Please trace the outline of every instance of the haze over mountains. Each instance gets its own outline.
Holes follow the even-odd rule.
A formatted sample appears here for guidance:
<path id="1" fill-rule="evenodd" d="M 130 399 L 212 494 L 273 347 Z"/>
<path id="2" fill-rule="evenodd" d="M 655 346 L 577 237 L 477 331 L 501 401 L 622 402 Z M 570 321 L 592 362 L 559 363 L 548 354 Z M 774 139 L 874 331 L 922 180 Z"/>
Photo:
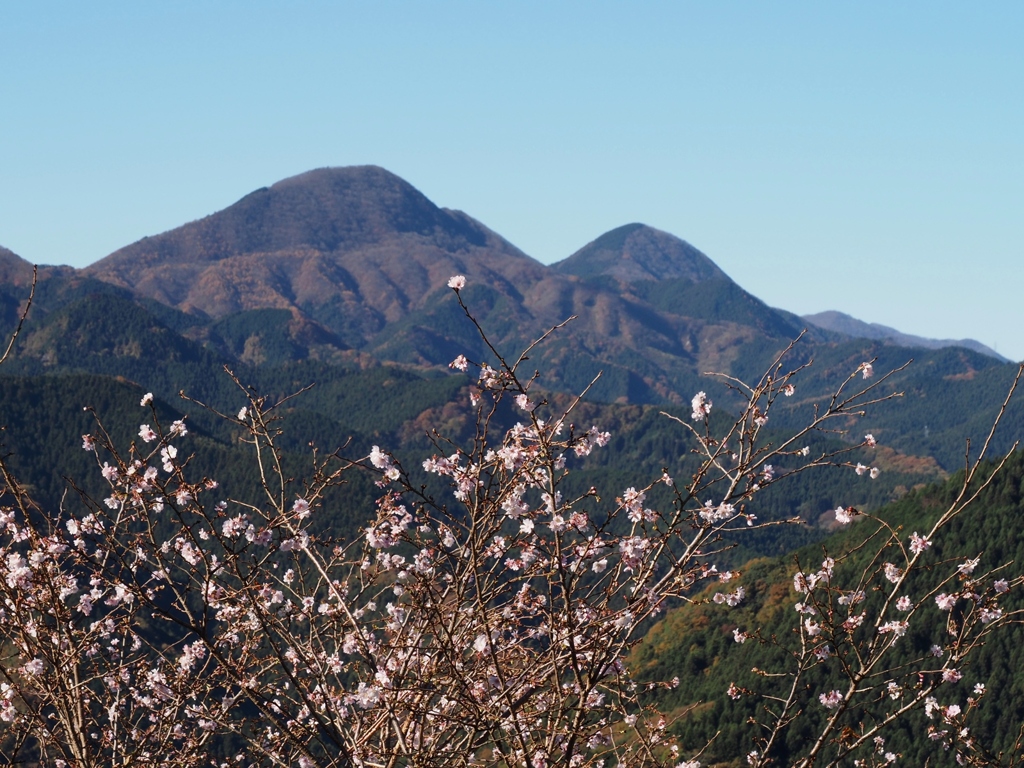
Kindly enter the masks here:
<path id="1" fill-rule="evenodd" d="M 934 349 L 955 346 L 964 347 L 996 358 L 1005 362 L 1009 360 L 985 345 L 973 339 L 932 339 L 903 333 L 893 328 L 876 323 L 866 323 L 851 316 L 837 311 L 828 311 L 803 316 L 804 320 L 820 328 L 836 332 L 850 337 L 883 340 L 901 346 Z"/>

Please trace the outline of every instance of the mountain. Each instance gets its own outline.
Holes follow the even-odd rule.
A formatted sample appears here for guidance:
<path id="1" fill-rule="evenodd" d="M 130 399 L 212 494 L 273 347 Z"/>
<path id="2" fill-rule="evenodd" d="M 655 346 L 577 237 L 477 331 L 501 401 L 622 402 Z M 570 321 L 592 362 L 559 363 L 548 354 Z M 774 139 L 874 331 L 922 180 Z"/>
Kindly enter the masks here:
<path id="1" fill-rule="evenodd" d="M 817 327 L 844 335 L 848 337 L 880 340 L 900 346 L 933 349 L 948 347 L 964 347 L 1005 362 L 1009 360 L 985 345 L 973 339 L 954 340 L 950 339 L 941 340 L 922 337 L 903 333 L 893 328 L 881 324 L 864 322 L 846 314 L 836 311 L 828 311 L 804 316 L 805 321 Z"/>
<path id="2" fill-rule="evenodd" d="M 33 268 L 31 263 L 22 258 L 9 249 L 0 246 L 0 285 L 26 286 L 31 282 Z"/>
<path id="3" fill-rule="evenodd" d="M 377 166 L 317 169 L 251 193 L 223 211 L 121 249 L 84 270 L 89 275 L 188 312 L 200 312 L 214 318 L 254 309 L 297 309 L 339 334 L 349 344 L 359 347 L 388 324 L 427 304 L 431 293 L 443 287 L 451 274 L 464 273 L 481 283 L 502 285 L 534 283 L 543 276 L 544 267 L 465 214 L 440 209 L 405 181 Z"/>
<path id="4" fill-rule="evenodd" d="M 458 302 L 466 302 L 498 351 L 509 357 L 566 318 L 575 318 L 532 353 L 523 373 L 544 372 L 539 384 L 551 391 L 582 392 L 595 401 L 661 405 L 687 403 L 696 391 L 705 390 L 720 409 L 739 407 L 742 394 L 704 372 L 713 371 L 746 380 L 757 379 L 796 336 L 804 335 L 788 359 L 792 365 L 814 362 L 802 375 L 798 395 L 777 405 L 773 423 L 793 426 L 864 361 L 877 358 L 877 369 L 918 361 L 885 385 L 906 392 L 899 407 L 881 406 L 871 428 L 900 453 L 934 458 L 946 471 L 956 466 L 964 435 L 978 436 L 985 426 L 982 404 L 999 403 L 1014 369 L 965 347 L 909 348 L 879 338 L 859 338 L 811 325 L 791 313 L 769 307 L 737 284 L 697 248 L 672 235 L 636 222 L 611 230 L 552 267 L 544 266 L 463 212 L 440 208 L 405 181 L 379 167 L 323 168 L 277 182 L 208 217 L 128 245 L 86 269 L 43 267 L 31 318 L 19 340 L 18 361 L 7 368 L 28 375 L 64 372 L 108 373 L 139 381 L 155 377 L 168 384 L 179 374 L 200 384 L 210 365 L 273 367 L 306 360 L 361 368 L 392 362 L 438 376 L 459 353 L 479 362 L 493 361 L 493 351 L 484 345 Z M 14 320 L 27 287 L 0 281 L 4 318 Z M 1006 440 L 1024 432 L 1024 411 L 1008 414 Z M 10 253 L 5 261 L 23 283 L 28 264 Z M 468 284 L 457 297 L 446 285 L 452 274 L 465 274 Z"/>
<path id="5" fill-rule="evenodd" d="M 555 372 L 550 385 L 579 391 L 604 370 L 595 394 L 603 399 L 648 402 L 687 399 L 701 368 L 727 368 L 738 348 L 766 334 L 780 339 L 795 336 L 800 329 L 741 290 L 702 253 L 675 237 L 638 224 L 612 231 L 555 268 L 547 268 L 466 214 L 437 207 L 411 185 L 381 168 L 367 166 L 313 170 L 252 193 L 221 212 L 123 248 L 84 270 L 83 276 L 130 290 L 135 297 L 155 301 L 205 321 L 183 331 L 190 338 L 237 357 L 257 344 L 257 316 L 231 321 L 232 339 L 211 326 L 251 312 L 289 311 L 290 323 L 317 339 L 324 360 L 354 350 L 387 360 L 430 366 L 445 365 L 457 354 L 488 355 L 446 284 L 451 274 L 466 274 L 469 286 L 463 293 L 502 350 L 510 354 L 571 315 L 578 317 L 541 355 Z"/>
<path id="6" fill-rule="evenodd" d="M 611 230 L 585 246 L 564 260 L 552 265 L 553 271 L 588 278 L 606 275 L 627 283 L 673 279 L 684 279 L 694 283 L 712 280 L 728 280 L 727 275 L 704 254 L 685 241 L 672 235 L 639 223 L 632 223 Z"/>
<path id="7" fill-rule="evenodd" d="M 716 405 L 712 415 L 720 426 L 746 395 L 703 373 L 712 370 L 747 380 L 758 378 L 805 326 L 805 320 L 763 304 L 686 241 L 638 223 L 611 230 L 552 268 L 542 265 L 465 213 L 440 208 L 403 180 L 377 167 L 314 170 L 254 192 L 221 212 L 123 248 L 85 270 L 42 268 L 36 301 L 14 356 L 0 370 L 0 439 L 16 453 L 17 468 L 51 507 L 60 503 L 66 485 L 60 474 L 95 473 L 79 437 L 94 426 L 83 405 L 95 406 L 125 442 L 137 431 L 140 393 L 154 391 L 165 423 L 187 409 L 190 429 L 201 441 L 195 467 L 222 480 L 225 494 L 239 498 L 258 485 L 236 433 L 192 403 L 181 406 L 180 389 L 225 413 L 235 413 L 246 397 L 223 371 L 225 365 L 273 401 L 314 383 L 315 387 L 279 409 L 289 465 L 298 476 L 310 440 L 328 452 L 352 438 L 347 456 L 365 455 L 373 443 L 395 448 L 414 469 L 433 451 L 431 428 L 467 443 L 476 434 L 467 403 L 471 380 L 446 366 L 458 354 L 491 359 L 446 281 L 455 273 L 469 278 L 460 295 L 502 352 L 511 353 L 569 315 L 578 317 L 532 353 L 522 372 L 543 371 L 538 387 L 561 406 L 603 374 L 572 415 L 577 425 L 599 424 L 613 433 L 611 445 L 574 469 L 569 488 L 583 496 L 589 487 L 624 488 L 668 468 L 679 478 L 691 472 L 693 444 L 684 428 L 663 416 L 663 410 L 688 423 L 692 393 L 706 389 Z M 771 526 L 730 555 L 775 554 L 822 537 L 837 502 L 874 510 L 889 499 L 916 498 L 912 490 L 963 465 L 963 437 L 983 437 L 1017 367 L 964 347 L 901 346 L 898 340 L 811 328 L 785 361 L 789 370 L 806 363 L 793 396 L 776 399 L 766 430 L 775 441 L 806 423 L 834 390 L 867 385 L 854 371 L 868 359 L 880 373 L 915 358 L 914 365 L 886 381 L 879 395 L 897 391 L 905 396 L 871 407 L 866 418 L 807 435 L 807 442 L 857 443 L 866 431 L 880 439 L 873 449 L 852 448 L 847 458 L 881 468 L 877 481 L 857 476 L 851 469 L 803 475 L 757 497 L 763 521 L 798 515 L 805 525 Z M 703 673 L 714 715 L 733 704 L 725 700 L 726 671 L 750 669 L 726 626 L 711 615 L 704 635 L 691 633 L 682 611 L 659 628 L 637 658 L 670 680 L 673 663 Z M 28 261 L 0 250 L 0 298 L 9 318 L 27 294 Z M 369 481 L 332 506 L 334 534 L 356 531 L 371 510 L 376 492 Z M 1024 433 L 1024 408 L 1012 404 L 993 448 L 998 451 Z M 1022 511 L 1018 505 L 983 535 L 997 542 Z M 717 728 L 717 717 L 698 719 L 679 726 L 698 737 Z M 705 688 L 679 691 L 679 706 L 710 700 Z M 772 563 L 767 585 L 784 584 L 788 560 Z M 510 408 L 494 417 L 496 430 L 523 417 Z M 1019 500 L 1021 468 L 1007 488 Z M 735 745 L 739 732 L 724 734 L 718 745 Z M 920 525 L 913 509 L 900 520 Z"/>
<path id="8" fill-rule="evenodd" d="M 665 616 L 634 651 L 631 664 L 644 680 L 668 680 L 677 675 L 689 684 L 657 695 L 664 710 L 687 713 L 669 728 L 689 751 L 711 743 L 702 760 L 708 765 L 739 766 L 759 731 L 749 719 L 765 722 L 765 701 L 753 695 L 729 697 L 730 686 L 786 697 L 793 676 L 773 673 L 792 670 L 800 641 L 814 641 L 793 628 L 802 618 L 793 608 L 804 597 L 792 588 L 796 562 L 813 570 L 825 552 L 839 560 L 829 590 L 848 589 L 858 583 L 867 599 L 856 610 L 866 612 L 868 626 L 877 616 L 889 585 L 881 574 L 883 561 L 902 563 L 902 552 L 891 544 L 880 556 L 884 535 L 864 544 L 873 530 L 896 530 L 904 539 L 912 531 L 928 531 L 962 490 L 963 471 L 945 482 L 920 489 L 876 513 L 881 523 L 863 518 L 819 542 L 777 558 L 753 560 L 740 569 L 742 576 L 727 588 L 743 585 L 747 594 L 741 605 L 730 610 L 708 599 L 723 586 L 716 584 Z M 915 611 L 905 636 L 894 643 L 873 673 L 882 684 L 893 678 L 909 688 L 921 680 L 913 673 L 932 646 L 971 645 L 955 634 L 960 617 L 970 610 L 959 605 L 951 615 L 936 609 L 932 587 L 950 573 L 944 589 L 984 592 L 995 578 L 1015 579 L 1024 560 L 1024 532 L 1018 523 L 1024 511 L 1024 453 L 1016 452 L 965 513 L 937 535 L 923 561 L 904 583 L 905 593 L 922 608 Z M 1024 625 L 1011 621 L 983 639 L 962 666 L 964 680 L 940 687 L 936 694 L 943 702 L 965 701 L 976 684 L 983 684 L 987 694 L 968 723 L 972 737 L 1006 755 L 1019 753 L 1018 733 L 1024 718 Z M 815 666 L 793 690 L 803 727 L 790 729 L 772 750 L 773 765 L 793 765 L 829 712 L 816 700 L 819 692 L 847 686 L 835 657 Z M 957 765 L 951 754 L 942 760 L 942 745 L 922 736 L 932 724 L 920 709 L 880 734 L 905 765 Z M 855 701 L 842 724 L 855 728 L 880 721 L 871 705 L 893 705 L 888 696 L 870 695 Z M 956 564 L 977 556 L 980 563 L 973 583 L 956 580 Z M 1016 589 L 1000 597 L 1000 606 L 1007 615 L 1022 609 L 1022 597 Z M 852 658 L 850 635 L 837 634 L 829 638 L 840 657 Z M 757 629 L 772 642 L 735 642 L 733 630 L 754 634 Z M 825 598 L 825 611 L 844 616 L 855 612 Z M 995 759 L 977 765 L 1008 765 Z M 892 673 L 881 675 L 883 665 Z"/>
<path id="9" fill-rule="evenodd" d="M 33 269 L 31 264 L 10 250 L 0 246 L 0 332 L 4 336 L 15 327 L 22 312 L 32 279 Z M 6 337 L 0 345 L 0 355 L 6 347 Z"/>

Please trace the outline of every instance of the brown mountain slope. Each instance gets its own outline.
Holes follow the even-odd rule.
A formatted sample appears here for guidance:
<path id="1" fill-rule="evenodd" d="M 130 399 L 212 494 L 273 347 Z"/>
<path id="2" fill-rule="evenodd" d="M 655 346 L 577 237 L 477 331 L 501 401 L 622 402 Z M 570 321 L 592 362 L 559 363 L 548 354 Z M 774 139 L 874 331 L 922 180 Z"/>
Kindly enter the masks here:
<path id="1" fill-rule="evenodd" d="M 0 285 L 8 285 L 18 287 L 27 285 L 31 283 L 33 269 L 32 264 L 8 249 L 0 246 Z"/>
<path id="2" fill-rule="evenodd" d="M 766 328 L 735 313 L 705 311 L 733 301 L 722 289 L 742 291 L 704 255 L 678 238 L 642 225 L 627 225 L 600 238 L 554 269 L 544 266 L 466 214 L 439 208 L 405 181 L 379 167 L 320 168 L 251 193 L 219 213 L 129 245 L 84 270 L 85 275 L 132 290 L 136 295 L 218 320 L 252 310 L 285 309 L 329 330 L 339 347 L 350 347 L 386 359 L 433 365 L 447 363 L 457 351 L 474 351 L 472 334 L 446 285 L 451 274 L 467 275 L 467 296 L 502 348 L 510 352 L 571 315 L 579 317 L 544 354 L 558 368 L 559 384 L 577 390 L 602 368 L 606 373 L 604 398 L 651 401 L 688 392 L 697 369 L 726 368 L 741 346 L 764 336 Z M 772 311 L 758 303 L 747 314 Z M 715 285 L 715 298 L 702 287 Z M 661 292 L 648 297 L 653 285 Z"/>
<path id="3" fill-rule="evenodd" d="M 616 294 L 551 271 L 464 213 L 438 208 L 408 183 L 376 166 L 317 170 L 285 180 L 251 194 L 219 213 L 125 247 L 86 269 L 84 273 L 186 311 L 199 311 L 215 318 L 258 308 L 297 309 L 330 329 L 354 347 L 364 347 L 388 326 L 420 313 L 431 314 L 451 274 L 466 274 L 471 286 L 486 286 L 504 299 L 492 302 L 506 329 L 501 335 L 520 341 L 573 314 L 582 315 L 574 330 L 597 355 L 607 347 L 643 348 L 653 343 L 678 355 L 682 350 L 677 330 L 665 327 L 662 317 L 641 312 Z M 435 362 L 430 355 L 412 355 L 413 359 Z M 387 344 L 401 346 L 389 332 Z"/>
<path id="4" fill-rule="evenodd" d="M 609 231 L 564 260 L 552 265 L 552 269 L 563 274 L 573 274 L 583 277 L 606 275 L 625 282 L 677 279 L 699 282 L 714 280 L 728 280 L 727 275 L 704 254 L 680 238 L 646 225 L 633 223 Z"/>
<path id="5" fill-rule="evenodd" d="M 331 328 L 361 337 L 349 339 L 357 344 L 426 302 L 427 296 L 458 272 L 491 285 L 528 285 L 544 277 L 544 267 L 466 215 L 440 209 L 406 182 L 378 167 L 318 169 L 254 192 L 221 212 L 121 249 L 86 269 L 88 274 L 184 310 L 199 310 L 216 318 L 247 309 L 298 307 Z"/>

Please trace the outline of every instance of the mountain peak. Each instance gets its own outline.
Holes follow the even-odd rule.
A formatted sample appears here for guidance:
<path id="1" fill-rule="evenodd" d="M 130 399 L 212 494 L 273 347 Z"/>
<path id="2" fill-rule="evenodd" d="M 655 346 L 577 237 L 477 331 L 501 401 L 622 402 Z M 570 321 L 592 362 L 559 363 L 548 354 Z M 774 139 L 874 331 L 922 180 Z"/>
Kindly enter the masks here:
<path id="1" fill-rule="evenodd" d="M 415 234 L 442 239 L 454 248 L 484 244 L 487 235 L 481 229 L 439 208 L 408 182 L 378 166 L 354 166 L 317 169 L 282 180 L 269 187 L 259 188 L 225 209 L 204 218 L 127 246 L 87 268 L 99 277 L 138 263 L 210 263 L 242 254 L 271 253 L 301 249 L 330 252 L 351 250 L 396 235 Z"/>
<path id="2" fill-rule="evenodd" d="M 0 284 L 26 285 L 31 282 L 33 269 L 32 264 L 8 249 L 0 245 Z"/>
<path id="3" fill-rule="evenodd" d="M 728 276 L 703 253 L 685 241 L 668 233 L 640 223 L 631 223 L 609 231 L 564 260 L 551 266 L 560 273 L 589 277 L 606 275 L 625 282 L 635 282 L 671 279 L 685 279 L 695 282 L 714 280 L 729 280 Z"/>
<path id="4" fill-rule="evenodd" d="M 85 269 L 85 274 L 187 312 L 199 311 L 217 319 L 242 310 L 293 309 L 343 335 L 348 345 L 359 346 L 385 325 L 418 308 L 454 274 L 464 274 L 483 283 L 511 285 L 524 279 L 530 285 L 547 273 L 543 266 L 464 213 L 441 209 L 405 180 L 377 166 L 315 169 L 256 190 L 230 206 L 207 217 L 128 245 Z"/>

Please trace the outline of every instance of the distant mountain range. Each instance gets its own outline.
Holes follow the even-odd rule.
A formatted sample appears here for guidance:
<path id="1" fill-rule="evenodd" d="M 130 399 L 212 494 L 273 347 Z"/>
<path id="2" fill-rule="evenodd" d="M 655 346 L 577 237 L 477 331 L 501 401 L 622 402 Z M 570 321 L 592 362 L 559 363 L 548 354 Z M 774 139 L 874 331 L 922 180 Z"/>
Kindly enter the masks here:
<path id="1" fill-rule="evenodd" d="M 973 339 L 946 340 L 932 339 L 903 333 L 893 328 L 875 323 L 866 323 L 851 316 L 837 311 L 828 311 L 802 316 L 805 321 L 820 328 L 842 334 L 854 338 L 875 339 L 905 347 L 916 347 L 932 349 L 947 347 L 964 347 L 995 358 L 1004 362 L 1011 362 L 994 350 Z"/>
<path id="2" fill-rule="evenodd" d="M 219 213 L 131 244 L 75 274 L 124 288 L 197 317 L 216 319 L 251 310 L 287 309 L 298 329 L 311 323 L 323 326 L 325 347 L 341 350 L 357 348 L 428 364 L 443 362 L 431 347 L 449 347 L 421 322 L 436 308 L 436 296 L 452 273 L 466 273 L 472 285 L 485 286 L 504 298 L 502 310 L 526 336 L 573 314 L 580 314 L 597 358 L 616 355 L 615 337 L 634 349 L 656 346 L 678 355 L 718 359 L 720 353 L 699 342 L 709 323 L 721 334 L 723 325 L 752 326 L 779 338 L 797 334 L 805 323 L 791 314 L 772 310 L 742 290 L 704 254 L 681 239 L 638 223 L 608 232 L 559 263 L 547 268 L 465 213 L 439 208 L 404 180 L 380 168 L 369 166 L 313 170 L 253 192 Z M 979 342 L 921 339 L 835 313 L 823 313 L 803 319 L 816 327 L 851 337 L 886 340 L 905 346 L 932 348 L 959 345 L 1002 359 Z M 22 284 L 30 273 L 27 262 L 0 248 L 0 283 Z M 404 321 L 405 329 L 381 336 L 386 327 Z M 716 298 L 689 295 L 696 284 Z M 68 279 L 69 268 L 59 268 L 49 273 Z M 663 316 L 655 319 L 647 312 L 652 304 Z M 699 322 L 672 323 L 670 316 Z M 736 327 L 730 336 L 744 336 Z"/>
<path id="3" fill-rule="evenodd" d="M 576 318 L 536 352 L 530 364 L 545 373 L 540 384 L 554 391 L 580 392 L 601 374 L 588 396 L 607 403 L 684 404 L 701 388 L 726 407 L 737 393 L 703 374 L 711 370 L 743 378 L 759 376 L 781 350 L 803 332 L 792 362 L 815 360 L 798 397 L 786 404 L 794 413 L 834 386 L 864 360 L 879 357 L 879 368 L 915 357 L 919 363 L 893 383 L 909 391 L 905 407 L 886 422 L 900 451 L 933 456 L 948 467 L 959 450 L 951 441 L 976 430 L 974 409 L 957 405 L 957 397 L 979 403 L 995 397 L 1012 370 L 1001 357 L 977 342 L 921 339 L 831 312 L 804 318 L 766 305 L 735 282 L 697 248 L 670 234 L 636 223 L 609 231 L 559 263 L 546 267 L 464 212 L 439 208 L 405 181 L 383 169 L 367 166 L 313 170 L 256 191 L 220 212 L 126 246 L 86 268 L 42 267 L 33 315 L 21 339 L 15 369 L 24 373 L 88 371 L 141 379 L 165 360 L 202 370 L 223 365 L 275 366 L 302 360 L 361 367 L 387 362 L 437 374 L 460 352 L 483 362 L 489 355 L 446 284 L 453 273 L 468 277 L 463 297 L 501 352 L 510 355 L 570 315 Z M 32 266 L 8 250 L 0 250 L 0 322 L 9 327 L 25 295 Z M 952 397 L 942 420 L 931 410 Z"/>

